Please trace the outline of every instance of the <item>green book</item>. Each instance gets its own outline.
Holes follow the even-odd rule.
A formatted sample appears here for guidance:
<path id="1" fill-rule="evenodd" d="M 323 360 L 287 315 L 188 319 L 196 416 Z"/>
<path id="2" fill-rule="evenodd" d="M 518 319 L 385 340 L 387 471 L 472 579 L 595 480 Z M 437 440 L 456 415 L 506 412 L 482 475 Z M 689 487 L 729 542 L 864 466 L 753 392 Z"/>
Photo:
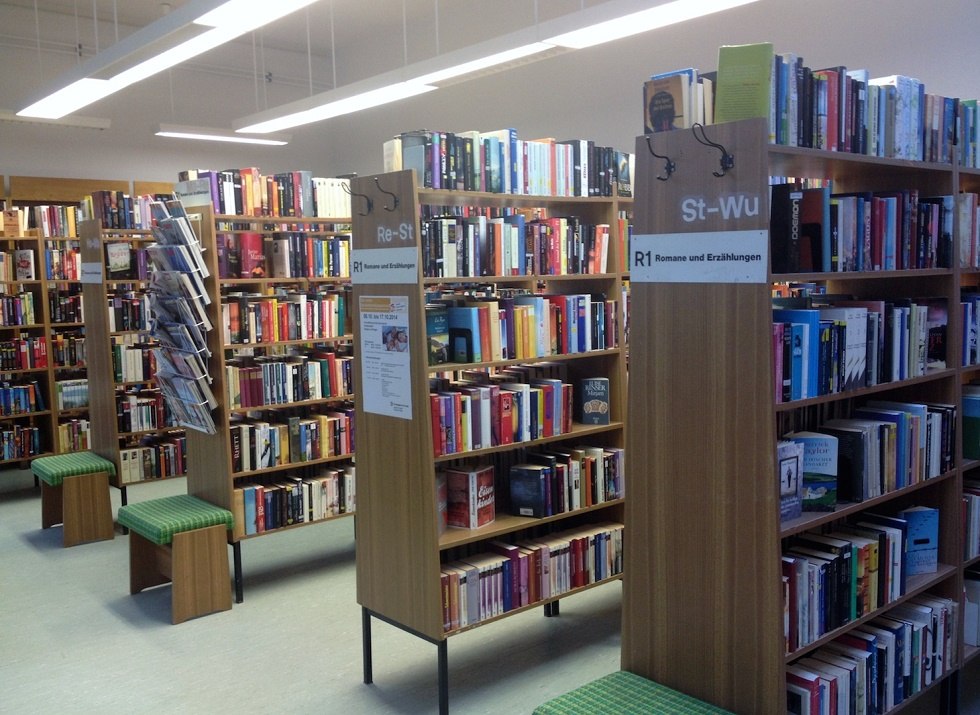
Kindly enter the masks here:
<path id="1" fill-rule="evenodd" d="M 722 123 L 760 117 L 765 119 L 769 117 L 773 77 L 774 49 L 770 42 L 744 45 L 725 45 L 720 47 L 715 95 L 715 123 Z"/>

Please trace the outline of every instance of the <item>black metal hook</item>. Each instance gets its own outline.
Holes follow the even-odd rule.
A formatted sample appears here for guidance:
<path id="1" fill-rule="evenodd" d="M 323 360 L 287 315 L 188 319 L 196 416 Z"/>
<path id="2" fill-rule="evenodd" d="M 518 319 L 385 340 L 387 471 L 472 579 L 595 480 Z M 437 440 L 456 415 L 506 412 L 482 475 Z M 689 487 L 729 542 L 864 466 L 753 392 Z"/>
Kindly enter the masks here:
<path id="1" fill-rule="evenodd" d="M 376 186 L 379 191 L 392 197 L 393 204 L 390 208 L 386 203 L 383 208 L 387 211 L 392 211 L 396 210 L 399 204 L 399 200 L 396 194 L 392 192 L 386 190 L 381 187 L 378 177 L 374 177 L 374 179 Z"/>
<path id="2" fill-rule="evenodd" d="M 713 175 L 717 177 L 723 177 L 728 171 L 734 167 L 735 160 L 733 155 L 728 152 L 726 148 L 722 145 L 709 139 L 706 135 L 704 125 L 695 122 L 692 126 L 692 132 L 696 139 L 702 144 L 716 148 L 721 152 L 720 166 L 722 170 L 713 172 Z M 700 136 L 697 134 L 700 129 Z"/>
<path id="3" fill-rule="evenodd" d="M 663 181 L 667 181 L 676 169 L 676 163 L 668 156 L 663 156 L 656 153 L 653 149 L 651 141 L 653 135 L 647 135 L 646 138 L 648 149 L 654 158 L 662 159 L 665 161 L 664 168 L 665 175 L 657 176 L 656 179 Z"/>
<path id="4" fill-rule="evenodd" d="M 367 216 L 373 211 L 373 202 L 371 198 L 364 194 L 353 192 L 350 188 L 347 183 L 342 183 L 341 185 L 344 191 L 351 196 L 355 196 L 365 199 L 366 211 L 358 213 L 361 216 Z"/>

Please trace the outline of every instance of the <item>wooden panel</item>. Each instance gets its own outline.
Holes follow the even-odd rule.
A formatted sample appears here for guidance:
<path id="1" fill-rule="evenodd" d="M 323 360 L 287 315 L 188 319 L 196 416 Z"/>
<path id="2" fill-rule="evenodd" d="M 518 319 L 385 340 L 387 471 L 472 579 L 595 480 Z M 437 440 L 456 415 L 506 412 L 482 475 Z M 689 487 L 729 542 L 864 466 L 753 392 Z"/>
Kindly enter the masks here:
<path id="1" fill-rule="evenodd" d="M 783 708 L 782 594 L 780 585 L 777 487 L 774 475 L 774 453 L 769 290 L 767 284 L 653 284 L 632 282 L 628 426 L 626 527 L 628 535 L 624 581 L 623 668 L 736 712 L 777 712 Z M 637 138 L 637 192 L 634 235 L 767 228 L 768 219 L 763 122 L 710 126 L 707 133 L 735 155 L 735 167 L 720 179 L 711 174 L 719 168 L 720 151 L 697 142 L 690 130 L 655 135 L 656 153 L 669 155 L 678 165 L 669 181 L 657 181 L 664 164 L 650 155 L 644 137 Z M 684 222 L 681 201 L 704 198 L 708 207 L 722 195 L 740 195 L 759 200 L 754 214 L 725 222 L 716 214 L 707 214 L 704 221 Z"/>
<path id="2" fill-rule="evenodd" d="M 100 221 L 87 219 L 79 224 L 81 259 L 83 263 L 103 266 L 103 281 L 99 283 L 83 283 L 82 290 L 85 307 L 86 331 L 87 375 L 89 382 L 90 451 L 115 463 L 116 474 L 112 479 L 113 486 L 122 486 L 113 367 L 106 302 L 103 242 L 100 229 Z"/>
<path id="3" fill-rule="evenodd" d="M 357 436 L 357 597 L 360 604 L 433 638 L 443 637 L 440 603 L 439 554 L 436 521 L 433 455 L 426 370 L 425 325 L 420 268 L 415 285 L 359 285 L 355 279 L 353 289 L 354 334 L 360 333 L 360 299 L 365 296 L 404 296 L 408 298 L 412 397 L 412 420 L 365 412 L 362 368 L 363 350 L 356 345 L 355 369 Z M 379 227 L 396 229 L 402 223 L 414 227 L 412 240 L 397 245 L 418 247 L 419 224 L 417 219 L 415 175 L 411 170 L 382 176 L 361 178 L 352 181 L 352 191 L 370 196 L 374 208 L 366 217 L 358 214 L 366 208 L 362 198 L 352 197 L 353 250 L 387 247 L 377 241 Z M 380 191 L 377 182 L 400 198 L 395 211 L 384 210 L 392 204 L 391 197 Z"/>
<path id="4" fill-rule="evenodd" d="M 126 180 L 94 179 L 81 179 L 42 177 L 10 176 L 9 196 L 15 202 L 32 202 L 76 203 L 94 191 L 105 189 L 130 193 L 130 182 Z"/>
<path id="5" fill-rule="evenodd" d="M 90 541 L 110 540 L 114 539 L 114 529 L 107 471 L 88 474 L 65 477 L 62 487 L 63 505 L 64 543 L 66 547 Z"/>
<path id="6" fill-rule="evenodd" d="M 134 181 L 132 192 L 134 196 L 140 196 L 150 194 L 172 194 L 174 189 L 174 182 L 148 181 Z"/>
<path id="7" fill-rule="evenodd" d="M 232 608 L 229 566 L 228 561 L 226 528 L 222 525 L 175 533 L 172 546 L 172 623 L 177 624 L 189 619 Z"/>

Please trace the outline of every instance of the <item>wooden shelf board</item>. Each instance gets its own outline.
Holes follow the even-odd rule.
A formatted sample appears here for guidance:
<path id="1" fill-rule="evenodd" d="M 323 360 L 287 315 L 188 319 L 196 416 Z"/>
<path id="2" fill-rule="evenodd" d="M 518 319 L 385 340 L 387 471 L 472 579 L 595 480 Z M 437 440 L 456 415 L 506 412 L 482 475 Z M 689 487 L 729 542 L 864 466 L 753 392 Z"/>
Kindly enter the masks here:
<path id="1" fill-rule="evenodd" d="M 335 337 L 315 338 L 292 340 L 285 340 L 274 342 L 262 342 L 238 344 L 223 344 L 222 348 L 226 350 L 233 350 L 247 348 L 254 348 L 259 347 L 263 348 L 272 347 L 280 345 L 302 345 L 320 343 L 350 342 L 354 340 L 352 334 L 346 334 L 344 335 Z"/>
<path id="2" fill-rule="evenodd" d="M 586 436 L 622 430 L 624 426 L 624 422 L 611 422 L 607 425 L 582 425 L 577 423 L 573 424 L 571 431 L 566 433 L 524 442 L 518 442 L 500 445 L 482 449 L 459 452 L 438 456 L 434 460 L 436 464 L 463 458 L 477 457 L 484 455 L 513 450 L 517 447 L 529 447 L 559 441 L 574 439 Z"/>
<path id="3" fill-rule="evenodd" d="M 615 355 L 623 352 L 619 347 L 600 350 L 552 355 L 537 357 L 518 358 L 495 361 L 485 361 L 469 363 L 443 363 L 435 365 L 427 365 L 428 372 L 433 373 L 488 367 L 501 367 L 505 366 L 546 362 L 576 360 L 600 356 Z"/>
<path id="4" fill-rule="evenodd" d="M 784 538 L 813 529 L 824 524 L 855 514 L 862 512 L 881 504 L 886 503 L 900 495 L 910 493 L 942 483 L 955 477 L 955 471 L 951 471 L 937 477 L 860 502 L 851 502 L 839 504 L 833 512 L 806 512 L 801 517 L 782 523 L 780 530 L 780 537 Z"/>
<path id="5" fill-rule="evenodd" d="M 591 197 L 549 196 L 497 193 L 418 188 L 418 198 L 420 203 L 426 205 L 445 205 L 460 206 L 473 205 L 507 207 L 532 208 L 544 206 L 553 207 L 557 204 L 585 206 L 607 204 L 617 201 L 619 197 Z"/>
<path id="6" fill-rule="evenodd" d="M 786 412 L 813 405 L 835 402 L 850 398 L 865 396 L 887 391 L 892 391 L 898 388 L 955 377 L 958 373 L 957 369 L 948 368 L 933 371 L 927 374 L 899 381 L 880 383 L 876 385 L 858 389 L 787 402 L 774 404 L 777 412 Z"/>
<path id="7" fill-rule="evenodd" d="M 280 403 L 265 404 L 256 406 L 244 407 L 231 407 L 227 408 L 229 413 L 238 414 L 244 414 L 250 412 L 309 406 L 313 406 L 338 403 L 355 400 L 355 395 L 352 393 L 348 395 L 334 396 L 329 397 Z"/>
<path id="8" fill-rule="evenodd" d="M 932 269 L 914 269 L 879 271 L 817 272 L 777 274 L 771 274 L 771 281 L 781 283 L 787 282 L 840 281 L 852 280 L 857 281 L 864 281 L 876 279 L 911 278 L 929 276 L 938 276 L 947 277 L 952 275 L 952 269 L 946 268 L 934 268 Z"/>
<path id="9" fill-rule="evenodd" d="M 614 499 L 600 504 L 547 517 L 535 518 L 510 515 L 498 515 L 493 523 L 477 529 L 464 529 L 450 528 L 439 537 L 439 547 L 441 551 L 467 544 L 494 538 L 539 525 L 561 521 L 577 515 L 596 512 L 625 504 L 625 499 Z"/>
<path id="10" fill-rule="evenodd" d="M 321 217 L 299 216 L 267 216 L 215 214 L 214 221 L 218 223 L 257 223 L 278 224 L 282 225 L 289 224 L 350 224 L 352 220 L 350 217 Z M 218 232 L 225 233 L 224 229 L 219 229 Z"/>
<path id="11" fill-rule="evenodd" d="M 618 279 L 618 274 L 612 273 L 600 273 L 594 274 L 526 275 L 480 276 L 432 277 L 425 277 L 422 282 L 426 285 L 458 284 L 503 283 L 519 283 L 549 281 L 576 281 L 587 280 L 591 281 L 614 280 Z"/>
<path id="12" fill-rule="evenodd" d="M 306 277 L 274 277 L 252 278 L 220 278 L 222 286 L 265 286 L 276 285 L 286 283 L 318 283 L 327 284 L 346 285 L 350 283 L 350 277 L 321 276 L 317 277 L 312 276 Z"/>
<path id="13" fill-rule="evenodd" d="M 785 657 L 787 663 L 794 661 L 851 629 L 886 613 L 891 609 L 900 604 L 925 591 L 944 580 L 956 575 L 957 571 L 956 567 L 945 564 L 939 564 L 936 572 L 908 577 L 905 594 L 868 614 L 854 620 L 843 626 L 825 634 L 813 642 L 796 650 Z"/>

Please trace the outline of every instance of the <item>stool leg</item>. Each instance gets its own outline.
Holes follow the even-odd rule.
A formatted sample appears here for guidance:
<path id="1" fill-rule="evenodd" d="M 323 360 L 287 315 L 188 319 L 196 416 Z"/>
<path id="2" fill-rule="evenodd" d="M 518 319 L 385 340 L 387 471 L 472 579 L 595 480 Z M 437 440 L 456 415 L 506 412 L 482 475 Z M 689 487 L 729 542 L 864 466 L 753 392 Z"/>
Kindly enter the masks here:
<path id="1" fill-rule="evenodd" d="M 169 546 L 158 545 L 146 539 L 131 528 L 129 538 L 130 568 L 130 594 L 135 594 L 147 588 L 170 582 L 171 564 L 171 550 Z"/>
<path id="2" fill-rule="evenodd" d="M 223 524 L 174 534 L 172 571 L 173 577 L 172 610 L 172 622 L 176 624 L 195 617 L 219 611 L 230 610 L 232 606 L 230 578 L 227 549 L 227 529 Z"/>
<path id="3" fill-rule="evenodd" d="M 63 515 L 63 500 L 62 485 L 55 486 L 51 486 L 46 482 L 41 481 L 41 496 L 42 512 L 41 517 L 43 530 L 57 524 L 62 523 Z"/>
<path id="4" fill-rule="evenodd" d="M 114 535 L 107 471 L 66 477 L 63 482 L 64 545 L 67 547 L 90 541 L 111 540 Z"/>

